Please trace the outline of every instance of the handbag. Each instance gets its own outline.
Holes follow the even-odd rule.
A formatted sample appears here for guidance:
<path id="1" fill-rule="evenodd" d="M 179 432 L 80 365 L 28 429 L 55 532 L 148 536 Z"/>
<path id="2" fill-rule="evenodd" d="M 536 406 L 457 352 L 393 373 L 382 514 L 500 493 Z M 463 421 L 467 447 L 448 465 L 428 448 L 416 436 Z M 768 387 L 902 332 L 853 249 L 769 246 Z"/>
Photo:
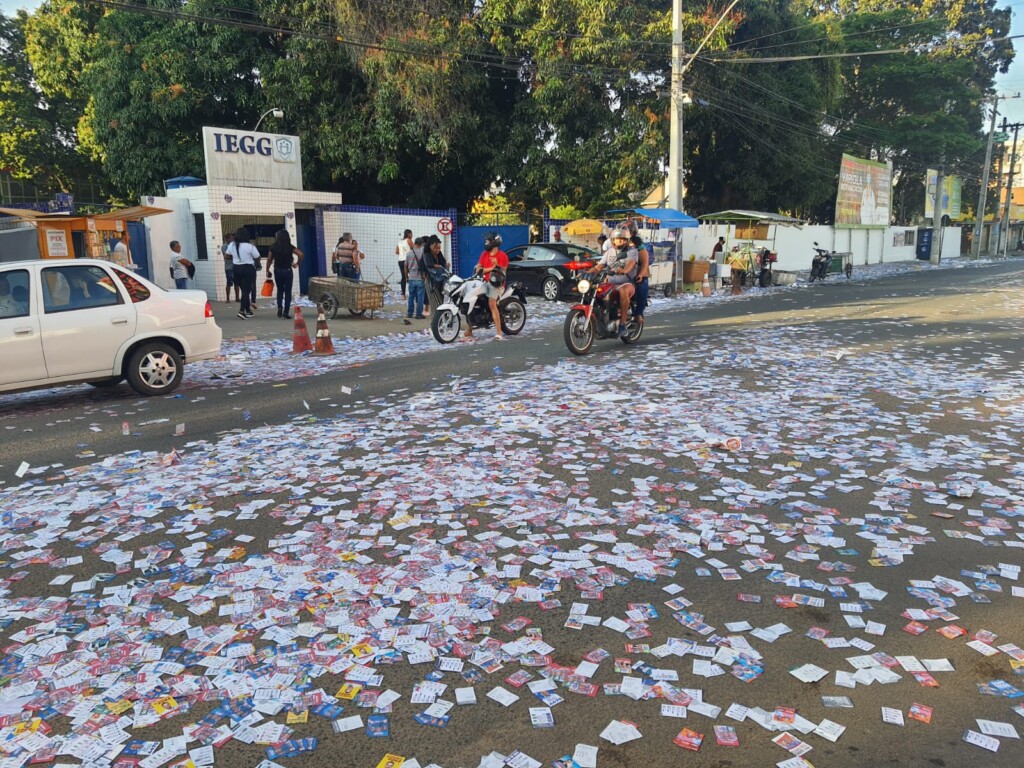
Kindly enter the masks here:
<path id="1" fill-rule="evenodd" d="M 268 278 L 264 282 L 261 291 L 261 297 L 267 298 L 273 296 L 274 290 L 274 285 L 273 280 Z"/>

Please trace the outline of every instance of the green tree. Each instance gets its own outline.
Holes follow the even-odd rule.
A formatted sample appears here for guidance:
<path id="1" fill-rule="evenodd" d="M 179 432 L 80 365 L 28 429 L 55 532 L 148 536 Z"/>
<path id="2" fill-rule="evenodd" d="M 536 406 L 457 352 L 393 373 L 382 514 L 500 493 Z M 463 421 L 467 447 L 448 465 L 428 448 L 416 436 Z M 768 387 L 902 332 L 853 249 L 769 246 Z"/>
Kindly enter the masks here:
<path id="1" fill-rule="evenodd" d="M 944 165 L 947 173 L 957 173 L 969 179 L 978 175 L 983 157 L 981 101 L 990 93 L 996 73 L 1006 70 L 1013 56 L 1012 43 L 1000 39 L 1009 33 L 1010 10 L 995 8 L 994 1 L 968 2 L 963 0 L 908 2 L 874 0 L 855 4 L 844 1 L 824 10 L 821 18 L 838 31 L 844 52 L 865 54 L 879 50 L 899 49 L 903 52 L 883 56 L 867 55 L 844 58 L 841 67 L 841 98 L 829 125 L 833 143 L 856 155 L 892 162 L 894 170 L 894 201 L 897 214 L 902 220 L 923 212 L 925 169 Z"/>
<path id="2" fill-rule="evenodd" d="M 701 212 L 733 208 L 780 211 L 809 216 L 815 207 L 834 198 L 839 152 L 832 147 L 824 127 L 826 113 L 834 106 L 838 90 L 837 68 L 831 61 L 818 59 L 753 65 L 730 63 L 730 59 L 747 59 L 768 56 L 813 56 L 835 49 L 823 24 L 809 23 L 788 4 L 750 1 L 730 31 L 728 50 L 704 54 L 696 61 L 686 87 L 693 93 L 695 104 L 687 110 L 685 168 L 688 209 Z"/>
<path id="3" fill-rule="evenodd" d="M 84 120 L 88 128 L 92 155 L 102 161 L 106 175 L 125 198 L 132 199 L 159 189 L 163 179 L 183 173 L 202 176 L 204 167 L 201 137 L 202 125 L 252 127 L 263 106 L 261 75 L 272 61 L 277 41 L 268 35 L 256 35 L 235 27 L 199 23 L 187 19 L 111 11 L 98 22 L 92 44 L 80 77 L 90 97 Z M 203 15 L 216 11 L 213 2 L 194 0 L 182 6 L 168 0 L 156 0 L 149 4 L 155 9 L 177 9 Z M 255 10 L 254 3 L 235 3 L 237 11 Z"/>
<path id="4" fill-rule="evenodd" d="M 267 4 L 267 18 L 304 33 L 287 39 L 284 54 L 267 73 L 266 97 L 294 116 L 294 126 L 303 134 L 307 161 L 317 166 L 313 180 L 324 188 L 338 189 L 360 202 L 435 207 L 463 206 L 487 188 L 494 177 L 494 157 L 509 131 L 501 115 L 509 110 L 514 93 L 488 65 L 489 44 L 467 18 L 471 4 L 444 2 L 410 5 L 308 0 L 298 3 Z"/>
<path id="5" fill-rule="evenodd" d="M 30 19 L 23 11 L 13 18 L 0 15 L 0 155 L 3 169 L 18 178 L 32 178 L 45 188 L 56 190 L 70 190 L 75 179 L 93 171 L 76 152 L 74 107 L 62 92 L 48 92 L 41 87 L 40 74 L 33 66 L 26 41 L 26 29 L 30 27 Z"/>
<path id="6" fill-rule="evenodd" d="M 482 33 L 491 37 L 507 74 L 520 91 L 511 111 L 502 117 L 511 127 L 509 139 L 497 159 L 498 178 L 508 195 L 535 210 L 546 204 L 568 205 L 594 215 L 638 200 L 664 173 L 663 162 L 667 148 L 667 99 L 662 95 L 668 63 L 668 4 L 661 2 L 575 0 L 554 4 L 540 0 L 492 0 L 484 5 L 477 21 Z M 696 24 L 693 13 L 686 13 L 687 24 Z"/>

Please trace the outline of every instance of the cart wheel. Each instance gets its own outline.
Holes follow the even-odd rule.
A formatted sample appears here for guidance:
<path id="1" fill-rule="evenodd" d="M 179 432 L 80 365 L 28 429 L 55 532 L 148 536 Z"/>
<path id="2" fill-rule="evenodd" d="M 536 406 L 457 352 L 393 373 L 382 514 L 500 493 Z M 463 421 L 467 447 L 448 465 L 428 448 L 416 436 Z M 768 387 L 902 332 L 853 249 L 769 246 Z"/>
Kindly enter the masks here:
<path id="1" fill-rule="evenodd" d="M 336 319 L 339 308 L 339 303 L 335 296 L 329 293 L 325 293 L 320 296 L 318 303 L 319 310 L 329 319 Z"/>
<path id="2" fill-rule="evenodd" d="M 365 315 L 366 309 L 359 310 L 355 310 L 349 309 L 349 313 L 353 316 L 360 317 Z"/>
<path id="3" fill-rule="evenodd" d="M 848 263 L 845 268 L 845 274 L 848 280 L 849 279 L 850 279 L 852 275 L 853 269 L 852 264 Z"/>
<path id="4" fill-rule="evenodd" d="M 663 288 L 663 293 L 666 298 L 673 296 L 675 292 L 673 283 L 666 283 Z"/>

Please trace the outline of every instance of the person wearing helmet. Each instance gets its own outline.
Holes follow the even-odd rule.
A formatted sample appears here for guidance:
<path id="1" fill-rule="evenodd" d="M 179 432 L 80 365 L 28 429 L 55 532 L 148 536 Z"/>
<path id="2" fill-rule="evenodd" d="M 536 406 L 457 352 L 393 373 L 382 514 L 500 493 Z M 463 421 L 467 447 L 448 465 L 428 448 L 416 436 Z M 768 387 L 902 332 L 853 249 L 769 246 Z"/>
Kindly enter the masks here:
<path id="1" fill-rule="evenodd" d="M 628 230 L 616 227 L 611 234 L 612 249 L 598 262 L 598 267 L 611 273 L 609 281 L 617 286 L 615 290 L 619 299 L 619 336 L 627 336 L 626 321 L 629 316 L 630 303 L 635 291 L 634 280 L 637 274 L 638 258 L 637 250 L 631 246 Z"/>
<path id="2" fill-rule="evenodd" d="M 483 292 L 487 299 L 495 326 L 497 339 L 503 339 L 499 310 L 497 303 L 505 288 L 504 281 L 509 263 L 508 256 L 500 248 L 502 241 L 500 234 L 492 232 L 485 236 L 484 248 L 474 272 L 483 277 Z M 465 338 L 472 337 L 472 327 L 467 323 Z"/>

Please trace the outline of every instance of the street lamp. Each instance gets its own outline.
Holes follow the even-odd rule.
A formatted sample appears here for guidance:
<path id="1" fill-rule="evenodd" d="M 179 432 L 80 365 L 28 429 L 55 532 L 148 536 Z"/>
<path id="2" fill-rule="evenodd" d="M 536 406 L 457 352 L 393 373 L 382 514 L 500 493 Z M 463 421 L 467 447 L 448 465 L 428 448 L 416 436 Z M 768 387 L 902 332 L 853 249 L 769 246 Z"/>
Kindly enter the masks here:
<path id="1" fill-rule="evenodd" d="M 254 132 L 257 131 L 264 118 L 272 114 L 274 118 L 278 119 L 283 118 L 284 114 L 283 110 L 279 108 L 273 108 L 262 114 L 253 130 Z"/>

